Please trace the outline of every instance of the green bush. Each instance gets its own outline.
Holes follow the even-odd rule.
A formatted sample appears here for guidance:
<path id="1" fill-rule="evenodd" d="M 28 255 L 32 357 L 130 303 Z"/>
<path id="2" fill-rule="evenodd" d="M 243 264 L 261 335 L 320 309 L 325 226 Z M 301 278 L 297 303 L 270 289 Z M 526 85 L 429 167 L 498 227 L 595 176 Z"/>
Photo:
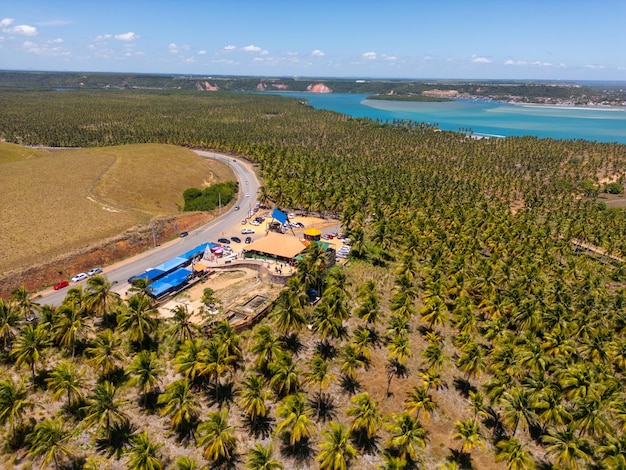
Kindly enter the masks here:
<path id="1" fill-rule="evenodd" d="M 622 184 L 618 182 L 614 182 L 606 184 L 605 188 L 605 192 L 611 194 L 619 194 L 623 193 L 624 189 Z"/>
<path id="2" fill-rule="evenodd" d="M 219 206 L 228 204 L 234 197 L 238 190 L 238 186 L 236 182 L 227 182 L 210 186 L 202 190 L 195 188 L 190 188 L 184 191 L 183 195 L 185 203 L 184 206 L 184 211 L 209 211 L 213 210 Z"/>

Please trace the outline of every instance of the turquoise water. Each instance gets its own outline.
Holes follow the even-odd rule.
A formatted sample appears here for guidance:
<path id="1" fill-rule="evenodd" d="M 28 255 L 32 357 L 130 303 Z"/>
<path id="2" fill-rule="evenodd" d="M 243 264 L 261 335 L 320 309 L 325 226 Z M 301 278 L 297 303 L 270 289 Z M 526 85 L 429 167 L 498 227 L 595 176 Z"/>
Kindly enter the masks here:
<path id="1" fill-rule="evenodd" d="M 470 128 L 475 135 L 496 136 L 523 136 L 528 135 L 542 138 L 565 139 L 581 139 L 602 142 L 617 142 L 626 144 L 626 109 L 608 108 L 579 108 L 517 105 L 485 100 L 458 100 L 440 103 L 424 102 L 401 102 L 374 100 L 366 100 L 367 95 L 357 94 L 322 94 L 289 92 L 277 94 L 308 100 L 308 104 L 314 108 L 334 111 L 354 117 L 365 117 L 390 122 L 395 119 L 438 124 L 439 129 L 455 131 Z"/>

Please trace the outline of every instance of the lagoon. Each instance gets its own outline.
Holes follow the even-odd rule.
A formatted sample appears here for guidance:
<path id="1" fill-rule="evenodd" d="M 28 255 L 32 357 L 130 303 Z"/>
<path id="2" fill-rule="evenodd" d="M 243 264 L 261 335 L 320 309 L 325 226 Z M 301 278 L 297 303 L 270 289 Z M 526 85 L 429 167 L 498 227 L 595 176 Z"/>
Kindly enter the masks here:
<path id="1" fill-rule="evenodd" d="M 300 92 L 273 92 L 285 96 L 307 100 L 307 104 L 314 108 L 334 111 L 354 117 L 363 117 L 389 122 L 396 120 L 406 120 L 436 124 L 441 130 L 457 131 L 470 128 L 474 135 L 506 137 L 507 136 L 534 136 L 540 138 L 573 140 L 582 139 L 592 141 L 626 143 L 626 108 L 576 107 L 510 104 L 496 101 L 460 99 L 448 102 L 421 102 L 366 100 L 368 95 L 331 93 L 323 94 Z"/>

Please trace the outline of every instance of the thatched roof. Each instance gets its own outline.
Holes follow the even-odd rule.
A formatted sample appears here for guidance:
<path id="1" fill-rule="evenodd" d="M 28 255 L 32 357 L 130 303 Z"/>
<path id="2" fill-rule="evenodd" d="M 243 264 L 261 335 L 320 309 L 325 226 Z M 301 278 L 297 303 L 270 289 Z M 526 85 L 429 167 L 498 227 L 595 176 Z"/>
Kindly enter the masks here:
<path id="1" fill-rule="evenodd" d="M 247 246 L 246 250 L 274 256 L 289 259 L 293 259 L 304 250 L 306 246 L 303 241 L 297 237 L 290 234 L 282 234 L 274 232 L 269 232 L 266 236 L 255 241 Z"/>

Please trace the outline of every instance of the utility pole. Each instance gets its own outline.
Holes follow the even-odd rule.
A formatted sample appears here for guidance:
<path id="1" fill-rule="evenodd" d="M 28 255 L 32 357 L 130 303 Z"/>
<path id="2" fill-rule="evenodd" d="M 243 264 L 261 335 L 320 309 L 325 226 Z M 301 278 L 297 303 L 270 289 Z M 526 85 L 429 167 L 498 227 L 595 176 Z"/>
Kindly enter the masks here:
<path id="1" fill-rule="evenodd" d="M 156 248 L 157 246 L 157 237 L 154 225 L 155 224 L 151 222 L 151 225 L 150 223 L 152 234 L 154 247 Z"/>

